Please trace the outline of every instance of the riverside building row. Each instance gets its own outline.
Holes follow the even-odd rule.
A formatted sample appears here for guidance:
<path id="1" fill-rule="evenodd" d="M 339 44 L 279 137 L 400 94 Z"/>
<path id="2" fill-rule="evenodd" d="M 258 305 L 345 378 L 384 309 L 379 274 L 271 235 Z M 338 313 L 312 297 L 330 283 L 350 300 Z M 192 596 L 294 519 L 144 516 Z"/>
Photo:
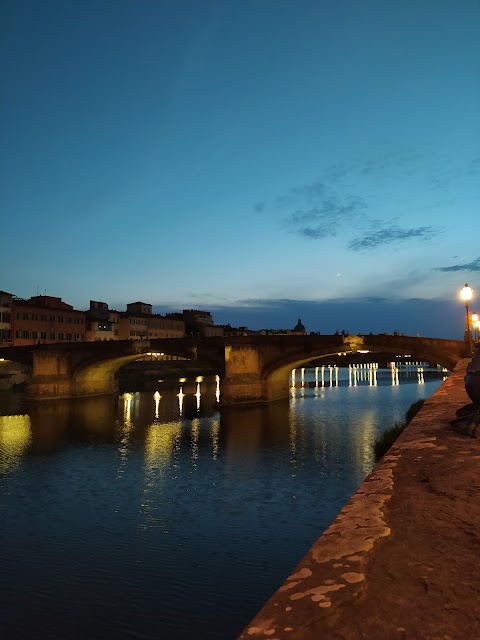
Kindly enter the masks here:
<path id="1" fill-rule="evenodd" d="M 117 311 L 109 309 L 108 304 L 100 301 L 90 301 L 90 308 L 86 311 L 77 310 L 58 297 L 39 295 L 26 299 L 19 298 L 10 293 L 0 291 L 0 346 L 24 346 L 47 343 L 94 341 L 105 340 L 134 340 L 160 338 L 175 338 L 187 336 L 211 337 L 216 336 L 246 336 L 254 334 L 305 334 L 306 331 L 300 320 L 294 329 L 281 331 L 268 330 L 254 331 L 244 327 L 235 328 L 228 325 L 215 325 L 211 314 L 207 311 L 188 309 L 180 313 L 154 314 L 151 304 L 140 302 L 128 303 L 126 311 Z"/>
<path id="2" fill-rule="evenodd" d="M 86 311 L 77 310 L 57 297 L 42 295 L 34 296 L 28 299 L 17 298 L 12 294 L 0 290 L 0 346 L 18 346 L 49 343 L 93 341 L 100 340 L 115 340 L 181 337 L 185 336 L 185 323 L 181 317 L 170 318 L 152 312 L 152 305 L 139 302 L 128 304 L 125 312 L 110 310 L 105 302 L 90 301 L 90 308 Z"/>

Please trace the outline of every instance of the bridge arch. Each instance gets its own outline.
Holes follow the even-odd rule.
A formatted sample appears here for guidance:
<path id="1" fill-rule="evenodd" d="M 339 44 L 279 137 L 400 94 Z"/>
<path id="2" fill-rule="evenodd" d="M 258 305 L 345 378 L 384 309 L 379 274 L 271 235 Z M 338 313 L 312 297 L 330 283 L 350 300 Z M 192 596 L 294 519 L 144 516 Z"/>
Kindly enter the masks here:
<path id="1" fill-rule="evenodd" d="M 255 341 L 242 345 L 238 343 L 229 347 L 229 352 L 226 357 L 226 372 L 222 387 L 222 402 L 229 404 L 245 402 L 260 402 L 273 400 L 288 396 L 290 385 L 290 373 L 292 369 L 301 367 L 314 360 L 337 355 L 341 353 L 354 353 L 358 350 L 396 355 L 411 355 L 413 359 L 432 361 L 452 370 L 462 356 L 463 342 L 458 341 L 401 336 L 370 336 L 317 336 L 293 337 L 281 340 L 277 337 L 271 340 Z"/>

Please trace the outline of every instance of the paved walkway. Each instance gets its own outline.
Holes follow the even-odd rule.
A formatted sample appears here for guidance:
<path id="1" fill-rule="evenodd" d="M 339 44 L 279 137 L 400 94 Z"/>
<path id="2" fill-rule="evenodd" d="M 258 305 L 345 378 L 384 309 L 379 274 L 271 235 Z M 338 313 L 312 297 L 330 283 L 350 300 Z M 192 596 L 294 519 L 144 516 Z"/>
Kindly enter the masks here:
<path id="1" fill-rule="evenodd" d="M 463 385 L 463 375 L 468 361 L 464 360 L 429 400 L 383 459 L 374 469 L 326 532 L 322 535 L 296 569 L 243 632 L 241 639 L 297 640 L 356 639 L 480 640 L 480 440 L 460 435 L 451 429 L 448 421 L 455 417 L 455 410 L 469 401 Z"/>

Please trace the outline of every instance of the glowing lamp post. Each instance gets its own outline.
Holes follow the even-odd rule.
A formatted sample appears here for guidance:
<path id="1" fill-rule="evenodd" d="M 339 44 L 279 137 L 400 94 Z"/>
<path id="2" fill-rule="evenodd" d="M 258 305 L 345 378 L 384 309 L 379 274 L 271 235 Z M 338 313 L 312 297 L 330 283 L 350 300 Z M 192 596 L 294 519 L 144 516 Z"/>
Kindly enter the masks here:
<path id="1" fill-rule="evenodd" d="M 480 326 L 480 324 L 479 317 L 477 313 L 472 313 L 471 317 L 471 321 L 474 329 L 474 333 L 475 341 L 479 340 L 478 339 L 478 330 Z"/>
<path id="2" fill-rule="evenodd" d="M 467 355 L 471 355 L 472 351 L 472 336 L 470 328 L 469 302 L 472 298 L 473 292 L 471 288 L 466 283 L 461 292 L 461 297 L 465 302 L 466 315 L 465 332 L 464 339 L 466 346 L 467 351 Z"/>

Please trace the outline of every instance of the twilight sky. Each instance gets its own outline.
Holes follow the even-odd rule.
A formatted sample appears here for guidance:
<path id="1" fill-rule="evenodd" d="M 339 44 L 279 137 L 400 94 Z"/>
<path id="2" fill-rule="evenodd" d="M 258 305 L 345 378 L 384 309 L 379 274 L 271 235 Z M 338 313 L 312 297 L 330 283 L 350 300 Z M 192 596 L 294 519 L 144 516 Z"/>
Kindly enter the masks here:
<path id="1" fill-rule="evenodd" d="M 308 330 L 366 332 L 398 331 L 440 337 L 462 338 L 464 311 L 457 293 L 466 281 L 480 294 L 479 206 L 480 191 L 480 0 L 4 0 L 1 5 L 0 197 L 1 215 L 0 288 L 23 298 L 47 291 L 82 310 L 92 298 L 118 309 L 135 300 L 153 303 L 159 312 L 195 308 L 211 310 L 216 321 L 252 327 L 293 327 L 300 315 Z"/>

